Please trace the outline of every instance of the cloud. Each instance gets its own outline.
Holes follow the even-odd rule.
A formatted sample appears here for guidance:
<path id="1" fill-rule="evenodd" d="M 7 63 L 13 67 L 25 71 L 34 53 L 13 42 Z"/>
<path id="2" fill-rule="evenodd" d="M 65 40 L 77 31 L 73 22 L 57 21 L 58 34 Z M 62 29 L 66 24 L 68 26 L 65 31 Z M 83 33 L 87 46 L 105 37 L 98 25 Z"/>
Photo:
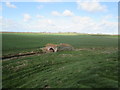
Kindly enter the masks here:
<path id="1" fill-rule="evenodd" d="M 49 24 L 53 24 L 53 21 L 49 19 L 45 21 Z"/>
<path id="2" fill-rule="evenodd" d="M 105 19 L 101 19 L 98 21 L 97 21 L 90 17 L 86 16 L 74 16 L 67 19 L 58 19 L 60 18 L 54 19 L 45 18 L 34 20 L 33 19 L 26 23 L 27 22 L 18 22 L 13 20 L 7 19 L 3 19 L 3 30 L 9 31 L 13 30 L 11 31 L 17 31 L 15 32 L 19 31 L 24 32 L 22 31 L 33 32 L 71 32 L 88 33 L 93 33 L 110 34 L 117 34 L 118 32 L 118 22 L 108 20 L 107 18 Z"/>
<path id="3" fill-rule="evenodd" d="M 45 19 L 40 22 L 41 23 L 48 25 L 52 25 L 53 23 L 54 22 L 50 19 Z"/>
<path id="4" fill-rule="evenodd" d="M 39 15 L 36 15 L 37 18 L 44 18 L 44 16 L 37 14 Z"/>
<path id="5" fill-rule="evenodd" d="M 61 16 L 61 13 L 60 13 L 56 11 L 52 11 L 51 14 L 54 16 Z"/>
<path id="6" fill-rule="evenodd" d="M 101 5 L 100 2 L 96 2 L 95 0 L 91 0 L 93 1 L 89 1 L 83 2 L 77 1 L 77 3 L 78 9 L 82 9 L 89 12 L 93 12 L 106 11 L 107 9 L 108 8 L 104 5 Z"/>
<path id="7" fill-rule="evenodd" d="M 83 17 L 79 16 L 75 16 L 72 18 L 72 22 L 76 24 L 85 24 L 88 23 L 86 24 L 93 22 L 93 19 L 89 17 L 85 16 Z"/>
<path id="8" fill-rule="evenodd" d="M 87 33 L 94 33 L 109 34 L 114 34 L 112 33 L 116 34 L 115 33 L 117 34 L 118 26 L 117 27 L 118 23 L 116 22 L 109 21 L 104 19 L 103 21 L 102 19 L 99 21 L 95 21 L 93 18 L 84 16 L 74 16 L 69 19 L 70 20 L 64 19 L 45 19 L 39 20 L 37 23 L 36 21 L 31 23 L 29 26 L 30 26 L 29 29 L 30 30 L 40 31 L 43 32 L 41 31 L 48 32 L 72 32 Z"/>
<path id="9" fill-rule="evenodd" d="M 2 26 L 2 31 L 11 31 L 9 32 L 13 31 L 16 32 L 17 31 L 21 31 L 21 29 L 24 30 L 23 28 L 24 28 L 26 27 L 22 24 L 24 23 L 18 22 L 17 22 L 14 20 L 2 17 L 0 19 L 0 26 Z"/>
<path id="10" fill-rule="evenodd" d="M 6 6 L 10 8 L 17 8 L 15 5 L 10 3 L 11 2 L 6 2 Z"/>
<path id="11" fill-rule="evenodd" d="M 50 13 L 54 16 L 73 16 L 75 14 L 71 11 L 69 10 L 65 10 L 61 13 L 57 11 L 53 11 Z"/>
<path id="12" fill-rule="evenodd" d="M 2 5 L 0 5 L 0 11 L 2 11 Z"/>
<path id="13" fill-rule="evenodd" d="M 69 11 L 71 10 L 66 10 L 63 12 L 63 16 L 73 16 L 74 15 L 73 12 Z"/>
<path id="14" fill-rule="evenodd" d="M 31 18 L 31 16 L 30 15 L 26 13 L 26 14 L 23 15 L 23 21 L 26 22 L 30 20 Z"/>
<path id="15" fill-rule="evenodd" d="M 114 18 L 113 15 L 109 14 L 110 15 L 103 16 L 103 19 L 109 19 Z"/>
<path id="16" fill-rule="evenodd" d="M 102 33 L 107 34 L 111 34 L 116 33 L 117 35 L 118 27 L 118 22 L 115 22 L 107 20 L 107 18 L 105 19 L 104 17 L 104 21 L 102 18 L 100 21 L 97 21 L 90 17 L 84 17 L 86 16 L 82 17 L 84 16 L 80 17 L 82 16 L 76 16 L 72 18 L 72 20 L 73 24 L 71 28 L 75 28 L 73 29 L 77 31 L 77 32 L 90 33 L 99 33 L 104 34 Z"/>

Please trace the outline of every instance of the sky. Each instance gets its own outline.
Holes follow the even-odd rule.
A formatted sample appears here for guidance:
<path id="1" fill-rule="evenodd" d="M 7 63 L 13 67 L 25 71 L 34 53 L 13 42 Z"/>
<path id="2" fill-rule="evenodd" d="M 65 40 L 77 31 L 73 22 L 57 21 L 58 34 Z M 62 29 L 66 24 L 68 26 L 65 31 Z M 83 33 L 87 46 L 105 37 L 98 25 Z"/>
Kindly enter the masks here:
<path id="1" fill-rule="evenodd" d="M 112 34 L 118 34 L 118 2 L 81 2 L 77 1 L 73 2 L 51 2 L 45 1 L 47 2 L 2 2 L 0 5 L 0 12 L 2 12 L 2 14 L 0 14 L 0 27 L 2 27 L 2 31 L 15 32 L 71 32 L 86 33 Z"/>

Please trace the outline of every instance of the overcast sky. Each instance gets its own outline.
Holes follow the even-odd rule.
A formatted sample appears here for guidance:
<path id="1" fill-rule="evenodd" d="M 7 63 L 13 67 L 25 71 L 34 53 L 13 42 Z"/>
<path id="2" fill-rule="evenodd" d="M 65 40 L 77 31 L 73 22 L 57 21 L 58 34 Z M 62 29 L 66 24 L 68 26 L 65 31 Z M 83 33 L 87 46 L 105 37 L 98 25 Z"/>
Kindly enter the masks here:
<path id="1" fill-rule="evenodd" d="M 27 32 L 70 32 L 89 33 L 93 33 L 112 34 L 117 34 L 118 32 L 118 3 L 116 2 L 72 2 L 49 2 L 45 1 L 47 2 L 2 2 L 2 6 L 0 6 L 0 11 L 2 11 L 2 15 L 0 17 L 0 23 L 2 23 L 2 27 L 2 31 Z"/>

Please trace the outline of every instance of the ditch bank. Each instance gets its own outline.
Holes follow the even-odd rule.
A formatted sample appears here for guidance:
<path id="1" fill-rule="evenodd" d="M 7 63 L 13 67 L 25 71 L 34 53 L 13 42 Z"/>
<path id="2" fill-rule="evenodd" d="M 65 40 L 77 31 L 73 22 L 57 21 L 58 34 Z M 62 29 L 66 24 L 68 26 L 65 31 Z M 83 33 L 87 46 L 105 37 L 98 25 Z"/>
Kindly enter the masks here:
<path id="1" fill-rule="evenodd" d="M 28 56 L 38 54 L 42 54 L 54 52 L 65 51 L 71 51 L 75 49 L 71 46 L 71 45 L 63 43 L 57 44 L 53 44 L 49 43 L 47 44 L 42 48 L 37 49 L 31 52 L 21 53 L 12 55 L 8 55 L 2 56 L 2 60 L 9 59 L 16 58 L 24 56 Z"/>
<path id="2" fill-rule="evenodd" d="M 39 51 L 35 51 L 23 53 L 14 54 L 12 55 L 8 55 L 2 56 L 2 59 L 0 56 L 0 59 L 4 60 L 8 60 L 18 58 L 27 57 L 27 56 L 40 55 L 50 53 L 55 53 L 53 52 L 49 51 L 51 52 L 47 52 L 41 51 L 39 48 Z M 104 49 L 106 48 L 80 48 L 78 49 L 78 48 L 71 51 L 80 51 L 84 50 L 87 51 L 85 50 L 90 51 L 93 50 L 91 51 L 98 50 L 106 50 Z M 72 50 L 68 50 L 64 49 L 66 50 L 60 50 L 56 52 L 63 51 L 70 51 Z M 108 51 L 110 50 L 108 49 L 110 48 L 106 49 Z M 116 47 L 115 50 L 118 50 Z M 113 48 L 113 50 L 114 50 L 114 49 Z"/>
<path id="3" fill-rule="evenodd" d="M 2 60 L 10 59 L 15 58 L 26 56 L 28 56 L 38 54 L 43 54 L 43 52 L 28 52 L 26 53 L 22 53 L 11 55 L 2 56 Z"/>

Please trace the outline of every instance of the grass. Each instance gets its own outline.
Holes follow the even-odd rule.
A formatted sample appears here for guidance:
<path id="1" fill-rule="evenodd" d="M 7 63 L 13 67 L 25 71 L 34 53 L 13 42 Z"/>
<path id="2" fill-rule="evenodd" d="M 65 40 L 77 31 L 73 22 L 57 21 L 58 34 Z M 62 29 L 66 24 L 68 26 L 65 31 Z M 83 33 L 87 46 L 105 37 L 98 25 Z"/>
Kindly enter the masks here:
<path id="1" fill-rule="evenodd" d="M 66 35 L 61 34 L 63 35 L 56 34 L 58 35 L 52 34 L 48 35 L 48 34 L 30 33 L 3 33 L 2 36 L 2 47 L 3 45 L 2 49 L 3 55 L 14 54 L 21 52 L 25 52 L 30 51 L 43 47 L 48 43 L 53 43 L 58 44 L 63 43 L 67 43 L 71 45 L 76 48 L 94 48 L 111 47 L 117 47 L 118 43 L 118 37 L 116 36 L 109 36 L 111 35 L 104 36 L 106 35 L 102 36 L 88 35 L 78 35 L 80 34 L 72 35 L 68 35 L 64 34 Z"/>
<path id="2" fill-rule="evenodd" d="M 5 33 L 4 35 L 3 33 L 3 52 L 4 54 L 15 53 L 21 52 L 38 48 L 42 47 L 47 43 L 67 43 L 72 45 L 77 49 L 73 51 L 65 51 L 54 53 L 50 53 L 38 55 L 36 55 L 28 57 L 24 57 L 16 59 L 8 60 L 3 60 L 3 68 L 2 66 L 3 72 L 3 88 L 117 88 L 118 86 L 118 59 L 117 40 L 118 40 L 117 36 L 105 36 L 83 35 L 51 35 L 29 34 L 24 34 L 8 33 L 10 34 Z M 16 46 L 14 50 L 13 48 Z M 79 49 L 83 48 L 83 50 Z"/>

